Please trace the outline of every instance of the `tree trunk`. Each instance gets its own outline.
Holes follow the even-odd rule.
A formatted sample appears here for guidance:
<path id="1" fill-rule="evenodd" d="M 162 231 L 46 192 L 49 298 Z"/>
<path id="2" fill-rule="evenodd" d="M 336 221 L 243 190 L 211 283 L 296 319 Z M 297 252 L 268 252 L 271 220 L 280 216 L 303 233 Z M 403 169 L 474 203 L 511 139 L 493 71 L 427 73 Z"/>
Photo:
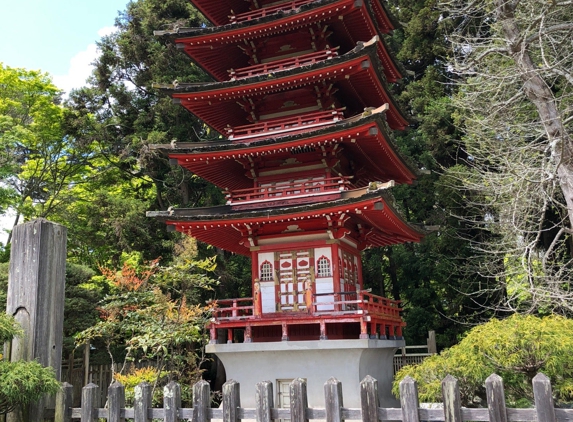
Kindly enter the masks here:
<path id="1" fill-rule="evenodd" d="M 528 52 L 523 36 L 515 20 L 515 11 L 516 3 L 505 0 L 496 0 L 497 16 L 502 25 L 504 35 L 512 56 L 520 72 L 520 76 L 524 83 L 524 92 L 527 97 L 535 106 L 550 143 L 552 156 L 557 165 L 557 174 L 560 186 L 566 202 L 570 228 L 573 227 L 573 146 L 571 138 L 564 125 L 554 95 L 545 80 L 539 75 L 537 67 Z"/>

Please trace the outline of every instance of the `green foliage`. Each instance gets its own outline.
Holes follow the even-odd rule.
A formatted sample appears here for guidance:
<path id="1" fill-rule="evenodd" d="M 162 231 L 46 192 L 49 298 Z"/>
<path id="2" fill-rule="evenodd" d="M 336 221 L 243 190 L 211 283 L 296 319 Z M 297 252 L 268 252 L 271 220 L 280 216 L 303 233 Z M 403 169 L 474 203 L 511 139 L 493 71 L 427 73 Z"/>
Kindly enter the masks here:
<path id="1" fill-rule="evenodd" d="M 514 407 L 533 403 L 532 379 L 539 372 L 546 374 L 551 380 L 556 401 L 573 401 L 573 362 L 570 351 L 573 346 L 573 321 L 559 316 L 542 317 L 514 315 L 504 320 L 494 319 L 469 331 L 460 343 L 440 353 L 427 359 L 421 365 L 404 367 L 396 375 L 393 392 L 398 395 L 398 384 L 407 374 L 417 380 L 420 401 L 441 401 L 441 380 L 449 374 L 457 378 L 459 382 L 462 401 L 466 406 L 472 406 L 476 397 L 485 400 L 484 380 L 494 372 L 503 378 L 507 402 Z"/>
<path id="2" fill-rule="evenodd" d="M 110 293 L 104 298 L 99 307 L 100 321 L 76 335 L 76 344 L 81 345 L 89 342 L 97 349 L 103 346 L 113 360 L 122 359 L 126 362 L 144 362 L 153 367 L 160 376 L 160 387 L 173 378 L 189 386 L 201 376 L 199 367 L 203 358 L 202 346 L 206 339 L 204 329 L 208 316 L 208 308 L 197 304 L 200 300 L 203 291 L 212 289 L 214 282 L 207 273 L 214 271 L 214 260 L 196 261 L 184 256 L 168 267 L 160 267 L 157 260 L 145 263 L 135 259 L 136 255 L 125 255 L 122 269 L 118 271 L 102 268 L 103 275 L 112 287 Z M 186 398 L 190 393 L 186 390 Z"/>
<path id="3" fill-rule="evenodd" d="M 106 286 L 99 286 L 94 280 L 95 273 L 91 268 L 69 262 L 66 263 L 66 279 L 64 313 L 64 323 L 63 356 L 68 356 L 74 349 L 75 345 L 74 336 L 78 333 L 97 323 L 99 319 L 99 313 L 96 308 L 97 304 L 103 299 Z"/>
<path id="4" fill-rule="evenodd" d="M 23 334 L 22 330 L 12 316 L 7 315 L 3 314 L 0 314 L 0 343 L 4 343 L 10 341 L 15 337 L 19 336 Z"/>
<path id="5" fill-rule="evenodd" d="M 14 362 L 0 361 L 0 413 L 4 413 L 13 409 L 18 406 L 24 405 L 37 400 L 46 394 L 55 395 L 60 388 L 60 384 L 56 379 L 52 368 L 48 367 L 44 367 L 35 361 L 29 362 Z"/>
<path id="6" fill-rule="evenodd" d="M 52 368 L 47 368 L 34 361 L 30 362 L 11 362 L 4 360 L 0 360 L 0 413 L 5 413 L 14 409 L 15 407 L 29 403 L 37 400 L 46 394 L 55 394 L 58 390 L 60 386 L 56 379 Z M 14 338 L 23 334 L 21 329 L 16 322 L 13 317 L 4 314 L 0 314 L 0 341 L 3 343 L 10 341 Z"/>
<path id="7" fill-rule="evenodd" d="M 70 186 L 83 182 L 88 169 L 88 162 L 95 151 L 91 142 L 79 142 L 74 138 L 67 136 L 63 128 L 65 110 L 60 104 L 60 92 L 48 75 L 35 71 L 5 67 L 0 64 L 0 156 L 0 212 L 4 212 L 7 207 L 14 209 L 18 215 L 30 218 L 51 216 L 60 206 L 73 200 L 69 193 Z"/>
<path id="8" fill-rule="evenodd" d="M 9 262 L 2 262 L 0 265 L 0 306 L 2 309 L 6 309 L 7 294 L 8 286 Z"/>

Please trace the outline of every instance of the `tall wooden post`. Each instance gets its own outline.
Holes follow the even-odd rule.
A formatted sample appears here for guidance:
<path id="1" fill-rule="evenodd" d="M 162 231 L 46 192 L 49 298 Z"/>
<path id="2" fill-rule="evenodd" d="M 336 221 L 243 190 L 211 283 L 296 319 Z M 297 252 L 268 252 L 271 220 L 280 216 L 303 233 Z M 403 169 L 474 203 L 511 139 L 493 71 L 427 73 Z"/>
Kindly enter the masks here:
<path id="1" fill-rule="evenodd" d="M 44 366 L 51 366 L 55 371 L 57 379 L 61 379 L 62 344 L 63 336 L 63 322 L 67 228 L 43 219 L 39 219 L 14 227 L 12 240 L 7 299 L 7 313 L 14 316 L 24 329 L 24 336 L 14 339 L 8 347 L 7 354 L 11 361 L 25 360 L 30 361 L 35 359 Z M 46 398 L 23 409 L 10 413 L 7 417 L 7 422 L 42 422 Z"/>

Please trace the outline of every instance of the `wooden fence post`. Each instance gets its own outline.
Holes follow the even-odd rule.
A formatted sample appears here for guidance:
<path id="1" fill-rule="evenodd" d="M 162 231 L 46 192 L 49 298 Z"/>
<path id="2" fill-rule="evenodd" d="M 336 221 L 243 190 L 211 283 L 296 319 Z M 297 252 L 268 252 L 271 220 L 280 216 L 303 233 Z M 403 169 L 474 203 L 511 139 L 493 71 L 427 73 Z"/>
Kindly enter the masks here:
<path id="1" fill-rule="evenodd" d="M 125 407 L 125 389 L 123 385 L 116 381 L 115 381 L 108 387 L 108 422 L 125 422 L 125 419 L 121 417 L 121 412 Z"/>
<path id="2" fill-rule="evenodd" d="M 301 378 L 297 378 L 291 382 L 289 387 L 290 393 L 290 398 L 291 422 L 308 422 L 307 412 L 308 406 L 307 385 L 305 380 Z"/>
<path id="3" fill-rule="evenodd" d="M 230 380 L 223 384 L 222 393 L 223 391 L 223 422 L 240 422 L 239 414 L 240 402 L 240 384 L 234 380 Z"/>
<path id="4" fill-rule="evenodd" d="M 193 416 L 192 418 L 193 422 L 209 422 L 210 420 L 209 410 L 211 397 L 210 396 L 210 386 L 208 382 L 202 379 L 193 386 Z"/>
<path id="5" fill-rule="evenodd" d="M 553 398 L 552 395 L 552 389 L 549 378 L 544 373 L 539 373 L 532 379 L 535 407 L 538 421 L 549 422 L 555 422 L 556 418 Z"/>
<path id="6" fill-rule="evenodd" d="M 324 384 L 325 396 L 326 422 L 342 422 L 342 412 L 343 402 L 342 383 L 334 378 L 331 378 Z"/>
<path id="7" fill-rule="evenodd" d="M 255 403 L 256 401 L 256 422 L 273 422 L 272 415 L 272 408 L 274 407 L 273 392 L 273 385 L 271 381 L 263 381 L 256 384 Z"/>
<path id="8" fill-rule="evenodd" d="M 376 379 L 368 375 L 361 381 L 360 386 L 362 421 L 365 422 L 378 422 L 379 418 L 379 407 L 378 384 Z"/>
<path id="9" fill-rule="evenodd" d="M 152 389 L 150 384 L 146 382 L 142 382 L 134 388 L 134 422 L 150 422 L 152 418 L 149 418 L 149 410 L 152 406 Z"/>
<path id="10" fill-rule="evenodd" d="M 445 422 L 462 422 L 461 405 L 461 401 L 459 387 L 457 379 L 450 375 L 447 375 L 442 382 L 442 391 L 444 410 L 444 414 Z"/>
<path id="11" fill-rule="evenodd" d="M 485 383 L 489 414 L 489 422 L 507 422 L 507 416 L 505 398 L 502 378 L 496 374 L 492 374 L 486 379 Z"/>
<path id="12" fill-rule="evenodd" d="M 400 399 L 402 411 L 402 422 L 419 422 L 419 408 L 417 384 L 413 378 L 406 376 L 400 383 L 399 387 L 400 393 Z"/>
<path id="13" fill-rule="evenodd" d="M 95 384 L 91 383 L 82 388 L 81 411 L 81 422 L 96 422 L 97 420 L 96 409 L 99 402 L 99 387 Z"/>
<path id="14" fill-rule="evenodd" d="M 428 331 L 427 346 L 428 353 L 432 354 L 436 354 L 437 353 L 437 349 L 435 331 L 431 330 L 432 331 Z"/>
<path id="15" fill-rule="evenodd" d="M 57 394 L 56 398 L 55 411 L 55 422 L 72 422 L 71 414 L 71 410 L 73 406 L 73 386 L 65 381 L 62 385 L 61 390 Z"/>
<path id="16" fill-rule="evenodd" d="M 180 385 L 174 381 L 170 381 L 164 388 L 164 410 L 165 414 L 164 418 L 164 422 L 175 422 L 179 420 L 178 413 L 181 406 L 181 398 Z"/>

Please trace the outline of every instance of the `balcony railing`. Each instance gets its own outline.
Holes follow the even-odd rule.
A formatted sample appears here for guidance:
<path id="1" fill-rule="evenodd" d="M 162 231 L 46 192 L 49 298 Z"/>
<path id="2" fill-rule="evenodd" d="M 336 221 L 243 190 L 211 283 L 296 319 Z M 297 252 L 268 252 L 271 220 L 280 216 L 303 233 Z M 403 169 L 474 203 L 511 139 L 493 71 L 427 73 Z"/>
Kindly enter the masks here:
<path id="1" fill-rule="evenodd" d="M 343 323 L 356 322 L 360 323 L 360 338 L 369 338 L 375 334 L 388 332 L 391 337 L 402 335 L 403 323 L 400 316 L 401 309 L 399 301 L 389 299 L 363 291 L 325 293 L 317 295 L 308 290 L 303 293 L 305 304 L 301 304 L 303 311 L 293 312 L 282 312 L 262 313 L 262 297 L 256 294 L 254 298 L 245 298 L 215 301 L 213 309 L 212 320 L 210 327 L 212 343 L 217 341 L 217 328 L 228 329 L 228 342 L 233 342 L 233 329 L 245 329 L 245 342 L 251 342 L 252 327 L 273 326 L 282 325 L 283 339 L 288 338 L 288 325 L 319 324 L 320 328 L 321 338 L 326 338 L 326 324 L 339 321 Z M 329 302 L 317 301 L 317 297 L 326 295 L 331 296 L 333 300 Z M 316 310 L 330 305 L 331 310 Z"/>
<path id="2" fill-rule="evenodd" d="M 331 178 L 317 178 L 317 179 L 278 185 L 279 186 L 268 186 L 234 190 L 231 192 L 226 192 L 227 204 L 231 205 L 240 204 L 274 201 L 286 199 L 293 199 L 299 197 L 310 198 L 312 196 L 318 196 L 335 192 L 345 191 L 349 189 L 351 175 Z"/>
<path id="3" fill-rule="evenodd" d="M 264 63 L 238 69 L 232 69 L 228 70 L 231 80 L 239 79 L 272 72 L 279 71 L 300 66 L 313 64 L 317 62 L 333 58 L 337 56 L 338 47 L 330 49 L 311 53 L 299 56 L 273 61 L 268 63 Z"/>
<path id="4" fill-rule="evenodd" d="M 293 10 L 306 4 L 310 3 L 316 0 L 294 0 L 276 5 L 258 9 L 251 11 L 229 16 L 230 23 L 237 23 L 259 18 L 264 17 L 282 10 L 288 11 L 289 10 Z"/>
<path id="5" fill-rule="evenodd" d="M 226 128 L 226 134 L 230 140 L 239 141 L 264 136 L 271 136 L 279 133 L 290 132 L 313 127 L 328 125 L 344 119 L 343 108 L 331 110 L 318 111 L 296 116 L 292 116 L 262 121 L 252 124 Z"/>

